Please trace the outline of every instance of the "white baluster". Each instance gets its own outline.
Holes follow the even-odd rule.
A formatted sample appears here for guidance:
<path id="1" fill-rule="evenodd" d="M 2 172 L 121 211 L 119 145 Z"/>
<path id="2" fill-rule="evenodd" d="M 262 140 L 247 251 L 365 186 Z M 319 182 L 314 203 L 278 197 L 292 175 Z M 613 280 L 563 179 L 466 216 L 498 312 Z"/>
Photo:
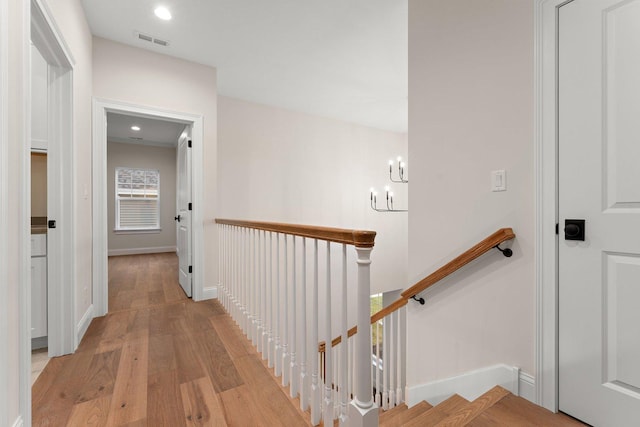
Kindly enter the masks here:
<path id="1" fill-rule="evenodd" d="M 288 314 L 289 310 L 288 289 L 288 237 L 285 233 L 284 238 L 284 281 L 283 296 L 282 300 L 284 305 L 283 313 L 284 317 L 283 321 L 282 352 L 283 356 L 282 382 L 283 386 L 289 386 L 289 377 L 290 371 L 289 366 L 288 341 L 289 319 Z"/>
<path id="2" fill-rule="evenodd" d="M 376 334 L 376 383 L 375 381 L 376 387 L 376 393 L 375 400 L 377 405 L 381 408 L 381 380 L 380 375 L 381 371 L 380 350 L 381 341 L 380 340 L 380 321 L 375 322 Z"/>
<path id="3" fill-rule="evenodd" d="M 290 396 L 294 398 L 298 396 L 299 381 L 298 364 L 296 359 L 297 345 L 297 312 L 296 308 L 298 304 L 296 296 L 297 281 L 296 266 L 297 251 L 296 246 L 296 236 L 292 236 L 292 248 L 293 252 L 292 259 L 292 275 L 291 298 L 291 312 L 292 319 L 290 323 L 291 327 L 289 345 L 290 343 Z"/>
<path id="4" fill-rule="evenodd" d="M 395 331 L 396 333 L 395 322 L 396 320 L 395 313 L 391 313 L 387 318 L 389 322 L 389 327 L 388 329 L 390 334 L 389 339 L 389 362 L 388 366 L 389 372 L 389 407 L 392 408 L 395 406 L 395 381 L 396 377 L 395 368 L 396 367 L 395 360 L 397 347 L 396 349 Z"/>
<path id="5" fill-rule="evenodd" d="M 388 395 L 389 383 L 389 326 L 389 318 L 385 317 L 383 321 L 383 358 L 382 367 L 383 369 L 382 374 L 383 378 L 382 397 L 382 407 L 385 411 L 389 409 Z"/>
<path id="6" fill-rule="evenodd" d="M 280 290 L 281 286 L 280 281 L 280 234 L 276 232 L 276 262 L 275 266 L 276 272 L 275 297 L 275 325 L 274 330 L 275 334 L 274 341 L 274 373 L 276 377 L 280 376 L 282 372 L 282 349 L 280 341 L 280 332 L 281 328 L 280 323 L 281 311 Z"/>
<path id="7" fill-rule="evenodd" d="M 355 396 L 351 403 L 349 419 L 352 426 L 359 427 L 378 425 L 378 410 L 372 398 L 371 375 L 371 334 L 367 333 L 370 329 L 370 262 L 371 247 L 356 247 L 358 268 L 357 307 L 357 327 L 360 332 L 355 335 L 356 341 L 356 372 Z"/>
<path id="8" fill-rule="evenodd" d="M 307 259 L 306 242 L 306 238 L 302 238 L 302 255 L 301 259 L 302 269 L 301 298 L 301 325 L 303 325 L 301 337 L 300 377 L 300 408 L 305 412 L 309 406 L 309 390 L 310 384 L 307 365 L 308 365 L 308 345 L 309 345 L 307 337 L 307 284 L 306 280 L 307 276 L 306 263 Z"/>
<path id="9" fill-rule="evenodd" d="M 252 276 L 253 286 L 253 304 L 252 311 L 253 315 L 252 336 L 252 343 L 254 347 L 258 348 L 259 322 L 259 305 L 260 301 L 259 296 L 259 256 L 258 252 L 259 244 L 259 230 L 254 230 L 253 253 L 253 272 Z"/>
<path id="10" fill-rule="evenodd" d="M 398 310 L 400 311 L 396 311 L 396 322 L 397 326 L 396 335 L 396 365 L 396 405 L 402 404 L 403 399 L 402 395 L 403 385 L 402 387 L 403 379 L 402 370 L 404 357 L 402 341 L 402 331 L 403 333 L 402 324 L 402 311 Z"/>
<path id="11" fill-rule="evenodd" d="M 240 235 L 240 251 L 239 255 L 241 262 L 241 278 L 238 289 L 238 296 L 240 304 L 239 315 L 240 326 L 244 334 L 247 335 L 247 296 L 246 292 L 247 270 L 246 247 L 246 237 L 248 229 L 242 227 Z"/>
<path id="12" fill-rule="evenodd" d="M 332 304 L 331 293 L 331 257 L 330 242 L 326 241 L 326 266 L 325 315 L 325 385 L 324 408 L 324 417 L 325 423 L 329 423 L 329 420 L 333 420 L 334 411 L 332 386 L 334 377 L 333 373 L 332 356 L 333 351 L 332 342 L 332 317 L 331 308 Z"/>
<path id="13" fill-rule="evenodd" d="M 256 258 L 253 264 L 256 270 L 255 276 L 256 280 L 256 349 L 258 353 L 262 352 L 262 279 L 260 272 L 262 271 L 260 263 L 262 257 L 260 254 L 260 234 L 261 236 L 260 230 L 256 230 L 256 234 L 255 241 L 256 247 L 254 250 L 254 254 L 256 254 Z"/>
<path id="14" fill-rule="evenodd" d="M 318 352 L 314 350 L 311 354 L 311 359 L 310 363 L 312 371 L 311 376 L 311 423 L 318 426 L 321 416 L 321 391 L 318 379 Z M 314 238 L 314 265 L 313 276 L 314 274 L 312 297 L 312 317 L 311 334 L 310 339 L 311 343 L 318 343 L 318 241 Z"/>
<path id="15" fill-rule="evenodd" d="M 274 298 L 273 275 L 273 233 L 269 231 L 269 259 L 268 263 L 269 267 L 268 274 L 268 293 L 267 291 L 268 298 L 269 316 L 268 339 L 267 347 L 268 349 L 268 367 L 273 369 L 274 363 L 274 339 L 273 335 L 274 321 Z"/>
<path id="16" fill-rule="evenodd" d="M 266 263 L 267 259 L 266 255 L 267 247 L 266 245 L 267 235 L 266 231 L 263 231 L 262 255 L 262 284 L 261 288 L 262 300 L 262 318 L 261 316 L 262 334 L 261 338 L 262 340 L 262 360 L 266 360 L 268 356 L 268 335 L 267 331 L 268 325 L 267 302 L 268 300 L 267 277 L 266 273 L 267 269 Z"/>
<path id="17" fill-rule="evenodd" d="M 340 357 L 340 378 L 339 382 L 340 398 L 340 424 L 344 425 L 348 420 L 349 383 L 348 379 L 349 375 L 348 368 L 348 314 L 347 271 L 347 247 L 345 243 L 342 246 L 342 291 L 341 306 L 342 310 L 341 321 L 341 332 Z"/>

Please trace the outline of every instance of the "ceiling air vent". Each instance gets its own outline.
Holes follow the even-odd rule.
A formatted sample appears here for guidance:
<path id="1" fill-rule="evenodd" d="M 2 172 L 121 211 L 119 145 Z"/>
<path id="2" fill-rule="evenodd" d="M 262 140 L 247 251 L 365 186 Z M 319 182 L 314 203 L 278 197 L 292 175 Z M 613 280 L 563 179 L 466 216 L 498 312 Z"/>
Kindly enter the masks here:
<path id="1" fill-rule="evenodd" d="M 140 40 L 151 43 L 161 46 L 165 47 L 169 46 L 169 41 L 165 40 L 146 34 L 138 32 L 135 32 L 135 36 Z"/>
<path id="2" fill-rule="evenodd" d="M 136 140 L 143 140 L 143 138 L 141 137 L 129 137 L 129 139 Z"/>

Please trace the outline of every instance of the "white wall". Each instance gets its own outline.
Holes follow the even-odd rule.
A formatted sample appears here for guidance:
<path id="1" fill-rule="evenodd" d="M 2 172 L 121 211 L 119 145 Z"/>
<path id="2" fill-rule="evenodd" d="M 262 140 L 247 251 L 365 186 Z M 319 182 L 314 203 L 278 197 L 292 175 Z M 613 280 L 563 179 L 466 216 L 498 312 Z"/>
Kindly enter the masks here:
<path id="1" fill-rule="evenodd" d="M 407 213 L 376 213 L 369 208 L 369 188 L 374 185 L 380 190 L 388 181 L 388 160 L 400 155 L 406 158 L 406 134 L 384 131 L 339 121 L 220 96 L 218 100 L 218 119 L 219 151 L 218 166 L 220 207 L 219 216 L 223 218 L 283 222 L 324 226 L 375 230 L 378 234 L 372 256 L 372 293 L 406 287 Z M 396 196 L 396 208 L 407 207 L 407 185 L 397 184 L 392 186 Z"/>
<path id="2" fill-rule="evenodd" d="M 98 98 L 123 102 L 176 112 L 202 115 L 204 119 L 204 208 L 204 287 L 216 286 L 217 282 L 217 251 L 216 228 L 212 220 L 216 217 L 217 163 L 217 132 L 216 99 L 217 95 L 216 72 L 214 68 L 159 54 L 94 37 L 93 48 L 94 73 L 93 80 L 93 95 Z"/>
<path id="3" fill-rule="evenodd" d="M 533 121 L 533 3 L 529 0 L 409 0 L 409 155 L 412 165 L 409 223 L 409 280 L 420 279 L 501 227 L 513 227 L 517 237 L 513 244 L 514 256 L 508 260 L 494 250 L 453 275 L 427 294 L 425 307 L 410 303 L 408 311 L 408 337 L 422 337 L 408 340 L 408 359 L 409 387 L 500 363 L 521 367 L 527 373 L 534 374 L 534 329 L 535 319 L 534 248 Z M 507 192 L 490 192 L 490 171 L 505 168 L 507 175 Z"/>
<path id="4" fill-rule="evenodd" d="M 171 247 L 175 250 L 176 242 L 176 228 L 174 218 L 176 214 L 176 147 L 162 147 L 134 144 L 108 142 L 107 149 L 107 193 L 108 215 L 108 246 L 109 252 L 136 249 L 159 249 Z M 158 170 L 160 174 L 160 232 L 147 234 L 121 234 L 115 233 L 115 170 L 119 167 L 126 167 Z"/>

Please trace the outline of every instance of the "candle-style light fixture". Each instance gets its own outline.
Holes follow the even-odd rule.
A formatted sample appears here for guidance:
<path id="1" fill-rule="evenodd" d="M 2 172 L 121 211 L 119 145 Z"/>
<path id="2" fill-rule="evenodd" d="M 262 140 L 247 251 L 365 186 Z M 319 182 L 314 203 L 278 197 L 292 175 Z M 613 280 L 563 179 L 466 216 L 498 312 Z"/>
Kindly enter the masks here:
<path id="1" fill-rule="evenodd" d="M 409 183 L 408 179 L 405 179 L 404 174 L 406 166 L 405 162 L 403 162 L 401 157 L 399 156 L 397 159 L 398 169 L 398 173 L 399 179 L 397 179 L 397 180 L 393 178 L 393 165 L 394 161 L 393 160 L 389 160 L 389 178 L 391 182 L 398 183 Z"/>
<path id="2" fill-rule="evenodd" d="M 377 212 L 408 212 L 408 209 L 395 209 L 393 203 L 393 192 L 390 191 L 390 187 L 386 185 L 385 190 L 386 207 L 379 208 L 377 205 L 377 198 L 378 194 L 373 186 L 370 190 L 370 208 Z M 407 184 L 409 181 L 405 177 L 406 164 L 403 162 L 401 157 L 397 157 L 398 171 L 398 175 L 399 179 L 393 179 L 393 168 L 394 160 L 389 160 L 389 178 L 392 183 L 402 183 Z"/>
<path id="3" fill-rule="evenodd" d="M 390 186 L 385 187 L 386 208 L 378 208 L 377 203 L 377 196 L 378 194 L 373 187 L 370 190 L 370 204 L 372 209 L 378 212 L 406 212 L 409 210 L 403 209 L 394 209 L 393 202 L 393 192 L 390 191 Z"/>

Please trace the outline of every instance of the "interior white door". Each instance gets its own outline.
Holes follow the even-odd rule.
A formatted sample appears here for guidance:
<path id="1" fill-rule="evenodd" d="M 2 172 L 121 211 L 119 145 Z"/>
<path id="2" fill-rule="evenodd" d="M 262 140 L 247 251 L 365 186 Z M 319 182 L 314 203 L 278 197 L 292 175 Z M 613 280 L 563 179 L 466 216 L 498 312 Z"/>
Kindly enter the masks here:
<path id="1" fill-rule="evenodd" d="M 179 138 L 177 152 L 177 214 L 176 218 L 177 230 L 177 252 L 179 260 L 179 283 L 188 297 L 192 297 L 192 271 L 191 222 L 192 218 L 191 213 L 191 150 L 189 146 L 191 142 L 191 126 L 188 126 Z"/>
<path id="2" fill-rule="evenodd" d="M 558 139 L 559 153 L 559 409 L 594 426 L 640 426 L 640 0 L 574 0 L 559 9 Z M 567 235 L 580 231 L 575 227 L 565 227 L 566 219 L 585 219 L 585 240 L 566 240 Z"/>

